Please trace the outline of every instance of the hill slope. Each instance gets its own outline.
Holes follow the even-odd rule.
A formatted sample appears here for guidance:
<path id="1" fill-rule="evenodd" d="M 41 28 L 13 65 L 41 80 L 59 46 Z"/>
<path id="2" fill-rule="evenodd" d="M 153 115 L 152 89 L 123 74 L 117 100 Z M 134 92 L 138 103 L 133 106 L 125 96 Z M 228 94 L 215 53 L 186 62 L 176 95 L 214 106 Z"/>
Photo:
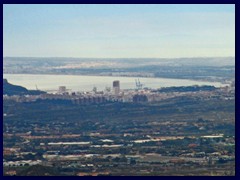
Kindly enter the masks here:
<path id="1" fill-rule="evenodd" d="M 46 93 L 47 92 L 36 90 L 29 90 L 21 86 L 19 86 L 8 83 L 7 79 L 3 79 L 3 95 L 10 95 L 8 96 L 15 95 L 37 95 Z"/>

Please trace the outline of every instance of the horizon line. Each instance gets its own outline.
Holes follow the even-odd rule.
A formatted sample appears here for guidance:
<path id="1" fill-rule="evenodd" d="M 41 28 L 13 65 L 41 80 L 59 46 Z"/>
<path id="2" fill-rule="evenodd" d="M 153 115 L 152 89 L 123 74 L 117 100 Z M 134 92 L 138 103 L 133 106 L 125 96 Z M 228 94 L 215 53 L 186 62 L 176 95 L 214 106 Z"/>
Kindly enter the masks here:
<path id="1" fill-rule="evenodd" d="M 70 57 L 64 56 L 3 56 L 3 58 L 67 58 L 78 59 L 76 58 L 85 59 L 174 59 L 191 58 L 235 58 L 235 56 L 203 56 L 187 57 L 72 57 L 68 56 Z"/>

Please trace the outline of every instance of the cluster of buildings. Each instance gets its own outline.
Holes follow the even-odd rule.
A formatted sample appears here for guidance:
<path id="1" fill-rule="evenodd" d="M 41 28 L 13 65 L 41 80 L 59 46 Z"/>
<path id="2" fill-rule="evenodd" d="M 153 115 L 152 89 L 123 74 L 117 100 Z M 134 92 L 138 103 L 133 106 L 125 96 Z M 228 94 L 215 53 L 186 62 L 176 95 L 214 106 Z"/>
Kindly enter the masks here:
<path id="1" fill-rule="evenodd" d="M 235 99 L 235 86 L 232 84 L 228 86 L 221 88 L 216 91 L 209 91 L 187 92 L 160 92 L 155 89 L 155 90 L 147 88 L 142 88 L 142 85 L 139 80 L 136 83 L 136 89 L 128 89 L 122 90 L 120 87 L 120 80 L 114 80 L 112 86 L 112 90 L 109 88 L 107 88 L 103 91 L 98 91 L 95 86 L 92 91 L 84 92 L 71 92 L 64 86 L 59 86 L 57 93 L 49 93 L 38 95 L 13 96 L 3 95 L 3 99 L 14 100 L 18 102 L 31 102 L 35 101 L 39 99 L 59 100 L 69 100 L 76 104 L 80 104 L 80 105 L 101 103 L 108 102 L 131 102 L 135 103 L 144 102 L 155 102 L 170 98 L 178 97 L 183 96 L 206 98 L 216 98 Z"/>
<path id="2" fill-rule="evenodd" d="M 30 166 L 40 164 L 43 162 L 40 160 L 21 160 L 19 161 L 11 161 L 3 162 L 3 166 L 13 167 L 20 166 Z"/>

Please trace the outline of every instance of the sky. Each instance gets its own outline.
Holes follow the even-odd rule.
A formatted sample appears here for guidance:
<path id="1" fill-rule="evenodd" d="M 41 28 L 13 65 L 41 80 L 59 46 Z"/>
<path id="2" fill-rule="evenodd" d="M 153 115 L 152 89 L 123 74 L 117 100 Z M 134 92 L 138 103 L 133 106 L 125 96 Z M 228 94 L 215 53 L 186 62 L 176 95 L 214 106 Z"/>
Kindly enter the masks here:
<path id="1" fill-rule="evenodd" d="M 54 5 L 48 4 L 44 5 L 8 4 L 4 4 L 3 9 L 3 56 L 20 57 L 73 57 L 96 58 L 168 58 L 191 57 L 216 57 L 235 56 L 235 5 L 228 4 L 216 5 L 185 5 L 181 4 L 169 5 L 165 4 L 151 5 L 86 5 L 82 4 L 76 5 L 72 4 Z"/>

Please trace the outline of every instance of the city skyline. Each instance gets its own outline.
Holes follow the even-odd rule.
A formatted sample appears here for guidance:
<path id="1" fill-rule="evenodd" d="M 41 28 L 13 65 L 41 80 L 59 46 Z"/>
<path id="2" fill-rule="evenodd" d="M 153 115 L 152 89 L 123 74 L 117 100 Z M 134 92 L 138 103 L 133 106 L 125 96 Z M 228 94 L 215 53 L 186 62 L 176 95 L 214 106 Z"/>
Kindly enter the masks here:
<path id="1" fill-rule="evenodd" d="M 74 57 L 97 58 L 165 58 L 190 57 L 212 57 L 235 56 L 235 5 L 168 5 L 163 5 L 4 5 L 3 10 L 3 56 L 36 57 Z"/>

